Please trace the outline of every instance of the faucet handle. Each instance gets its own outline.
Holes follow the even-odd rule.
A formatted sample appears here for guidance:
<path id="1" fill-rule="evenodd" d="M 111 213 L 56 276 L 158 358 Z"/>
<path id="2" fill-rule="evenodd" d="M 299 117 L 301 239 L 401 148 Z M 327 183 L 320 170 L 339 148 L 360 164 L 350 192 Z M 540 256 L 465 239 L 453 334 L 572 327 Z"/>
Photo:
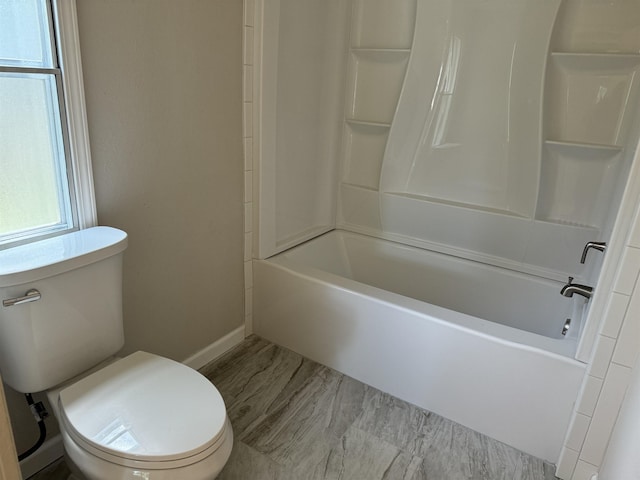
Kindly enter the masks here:
<path id="1" fill-rule="evenodd" d="M 570 276 L 568 278 L 568 285 L 571 285 L 574 279 L 574 277 Z"/>
<path id="2" fill-rule="evenodd" d="M 583 250 L 580 262 L 582 264 L 584 264 L 586 259 L 587 254 L 589 250 L 589 249 L 593 248 L 601 252 L 605 251 L 607 245 L 606 242 L 588 242 L 585 246 Z"/>

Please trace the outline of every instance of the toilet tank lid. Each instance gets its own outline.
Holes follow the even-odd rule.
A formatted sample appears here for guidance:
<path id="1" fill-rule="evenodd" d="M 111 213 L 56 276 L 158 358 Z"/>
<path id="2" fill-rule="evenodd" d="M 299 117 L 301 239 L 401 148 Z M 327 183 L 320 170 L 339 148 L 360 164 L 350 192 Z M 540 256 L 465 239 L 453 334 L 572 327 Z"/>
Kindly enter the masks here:
<path id="1" fill-rule="evenodd" d="M 46 278 L 93 263 L 117 254 L 125 250 L 127 246 L 127 234 L 123 231 L 110 227 L 100 226 L 85 229 L 38 241 L 0 251 L 0 287 L 18 285 Z"/>

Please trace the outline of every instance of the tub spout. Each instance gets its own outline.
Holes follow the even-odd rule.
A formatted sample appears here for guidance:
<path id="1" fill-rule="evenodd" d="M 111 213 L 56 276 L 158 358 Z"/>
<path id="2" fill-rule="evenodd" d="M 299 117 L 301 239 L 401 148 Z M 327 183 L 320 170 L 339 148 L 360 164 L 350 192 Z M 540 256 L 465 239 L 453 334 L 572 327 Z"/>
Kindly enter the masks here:
<path id="1" fill-rule="evenodd" d="M 563 286 L 560 292 L 562 296 L 569 297 L 573 297 L 574 294 L 578 294 L 588 299 L 590 298 L 593 292 L 593 288 L 589 286 L 580 284 L 576 284 L 572 283 L 574 277 L 569 277 L 568 283 Z"/>

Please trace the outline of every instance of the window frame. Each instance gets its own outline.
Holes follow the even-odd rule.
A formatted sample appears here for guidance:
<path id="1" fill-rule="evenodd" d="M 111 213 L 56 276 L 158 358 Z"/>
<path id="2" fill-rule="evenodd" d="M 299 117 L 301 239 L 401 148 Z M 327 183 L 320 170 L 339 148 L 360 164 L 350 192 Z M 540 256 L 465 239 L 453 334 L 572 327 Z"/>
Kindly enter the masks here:
<path id="1" fill-rule="evenodd" d="M 56 37 L 59 66 L 62 72 L 62 83 L 66 115 L 66 123 L 68 128 L 71 171 L 73 179 L 75 203 L 78 225 L 80 229 L 88 228 L 97 224 L 97 216 L 90 147 L 83 78 L 76 4 L 75 0 L 51 0 L 53 11 L 54 29 Z"/>
<path id="2" fill-rule="evenodd" d="M 71 211 L 71 215 L 74 224 L 72 228 L 50 228 L 34 229 L 31 234 L 4 242 L 0 245 L 1 250 L 97 225 L 97 215 L 85 99 L 76 4 L 75 0 L 47 0 L 50 25 L 53 32 L 52 45 L 53 55 L 57 57 L 57 66 L 53 69 L 42 69 L 22 68 L 14 70 L 26 71 L 51 73 L 55 70 L 59 71 L 56 79 L 60 108 L 60 121 L 65 139 L 64 145 Z"/>

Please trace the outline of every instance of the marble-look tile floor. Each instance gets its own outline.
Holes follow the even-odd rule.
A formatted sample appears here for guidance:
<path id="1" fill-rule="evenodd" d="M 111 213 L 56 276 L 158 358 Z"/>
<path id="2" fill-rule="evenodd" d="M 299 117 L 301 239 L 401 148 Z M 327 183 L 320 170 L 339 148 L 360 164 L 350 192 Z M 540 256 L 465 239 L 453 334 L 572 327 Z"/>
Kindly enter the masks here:
<path id="1" fill-rule="evenodd" d="M 226 466 L 218 478 L 222 480 L 379 480 L 554 480 L 554 466 L 434 414 L 414 406 L 255 336 L 251 336 L 240 345 L 201 370 L 217 387 L 223 396 L 234 430 L 234 449 Z M 65 463 L 59 463 L 35 476 L 31 480 L 63 480 L 67 472 Z"/>

